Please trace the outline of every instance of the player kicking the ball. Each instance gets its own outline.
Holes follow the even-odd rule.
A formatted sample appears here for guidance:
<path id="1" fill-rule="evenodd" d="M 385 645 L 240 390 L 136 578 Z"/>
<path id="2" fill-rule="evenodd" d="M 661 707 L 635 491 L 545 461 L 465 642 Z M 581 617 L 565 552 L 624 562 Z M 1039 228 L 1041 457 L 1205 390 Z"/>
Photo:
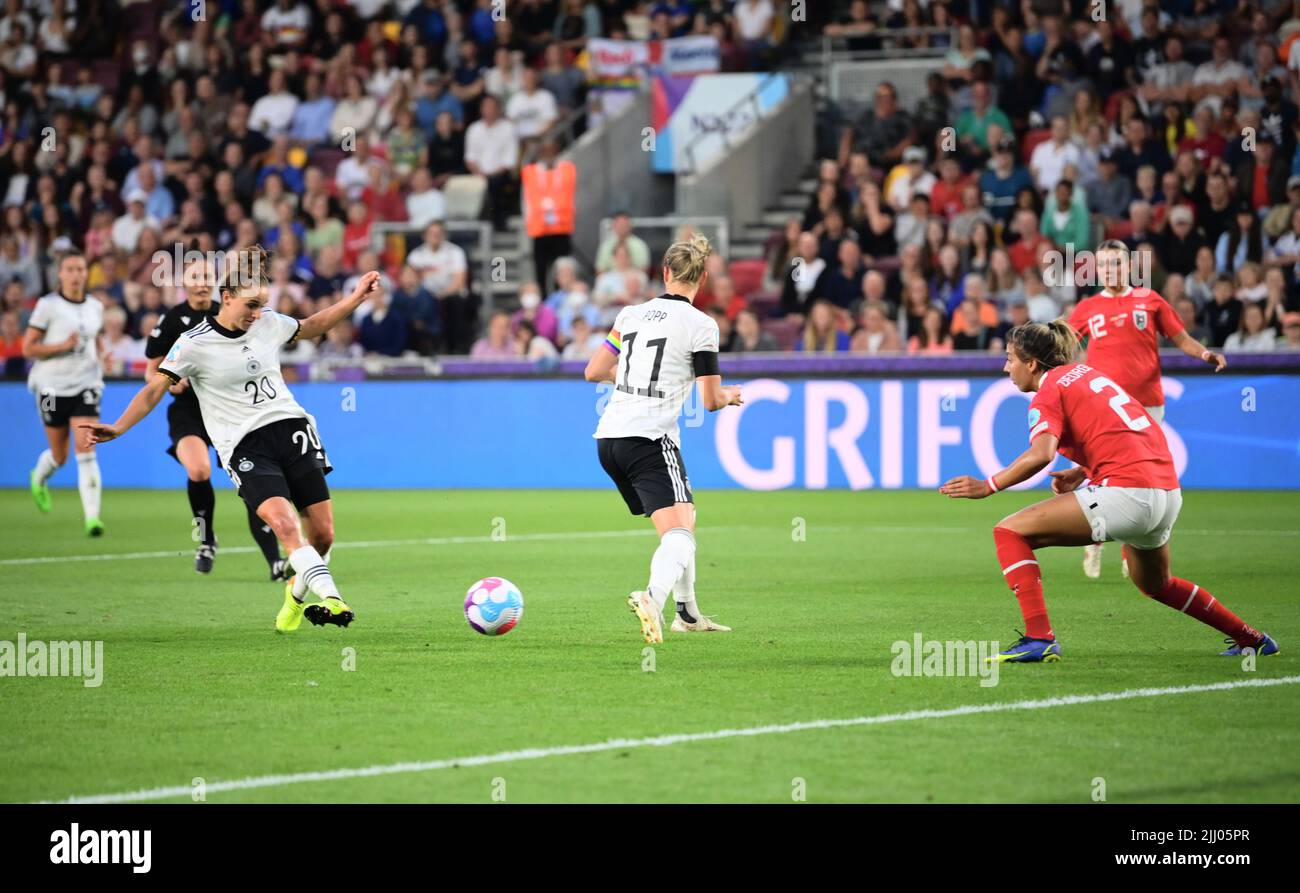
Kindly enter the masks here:
<path id="1" fill-rule="evenodd" d="M 350 297 L 301 321 L 264 309 L 267 302 L 269 265 L 265 251 L 256 246 L 233 253 L 217 287 L 222 306 L 213 319 L 180 335 L 160 365 L 158 375 L 144 386 L 113 425 L 89 424 L 93 442 L 104 442 L 121 436 L 154 409 L 171 386 L 187 378 L 197 397 L 205 426 L 241 498 L 270 526 L 287 551 L 295 574 L 286 587 L 285 600 L 274 625 L 280 633 L 297 629 L 304 615 L 315 625 L 334 624 L 347 627 L 355 615 L 341 597 L 324 559 L 333 542 L 332 508 L 325 476 L 331 468 L 311 417 L 294 399 L 280 374 L 280 348 L 300 338 L 316 339 L 350 316 L 379 282 L 378 272 L 365 273 Z M 307 591 L 321 600 L 305 606 Z M 307 534 L 299 527 L 299 512 Z"/>
<path id="2" fill-rule="evenodd" d="M 619 313 L 603 347 L 590 360 L 585 371 L 586 381 L 614 383 L 615 388 L 595 431 L 599 460 L 633 514 L 649 516 L 661 540 L 651 560 L 648 589 L 631 593 L 627 602 L 639 619 L 646 642 L 663 642 L 662 611 L 671 592 L 676 604 L 673 632 L 731 631 L 700 613 L 695 598 L 695 509 L 681 453 L 678 418 L 687 395 L 698 380 L 704 405 L 712 412 L 742 402 L 739 386 L 723 387 L 718 367 L 719 331 L 716 322 L 691 304 L 706 278 L 705 262 L 711 252 L 707 238 L 697 235 L 689 241 L 673 244 L 662 259 L 665 294 L 642 304 L 626 307 Z"/>
<path id="3" fill-rule="evenodd" d="M 1160 366 L 1158 338 L 1162 334 L 1185 353 L 1214 366 L 1217 373 L 1225 368 L 1227 362 L 1222 355 L 1210 350 L 1187 333 L 1176 311 L 1155 290 L 1130 285 L 1130 254 L 1125 244 L 1117 240 L 1106 240 L 1099 244 L 1095 254 L 1097 272 L 1102 288 L 1101 292 L 1079 302 L 1069 319 L 1070 325 L 1087 346 L 1087 363 L 1106 376 L 1134 398 L 1158 424 L 1163 424 L 1165 412 Z M 1098 578 L 1101 574 L 1102 543 L 1085 546 L 1083 567 L 1087 577 Z M 1125 560 L 1123 566 L 1126 576 L 1129 569 Z"/>
<path id="4" fill-rule="evenodd" d="M 1079 546 L 1095 541 L 1117 540 L 1128 547 L 1131 579 L 1146 596 L 1189 615 L 1226 635 L 1231 645 L 1221 654 L 1234 657 L 1249 647 L 1262 656 L 1279 652 L 1276 641 L 1245 623 L 1207 591 L 1192 582 L 1170 576 L 1169 540 L 1183 501 L 1172 458 L 1160 426 L 1119 385 L 1089 365 L 1074 362 L 1078 344 L 1073 328 L 1062 319 L 1047 325 L 1030 323 L 1008 332 L 1005 370 L 1021 392 L 1036 392 L 1029 409 L 1030 448 L 1005 469 L 982 481 L 965 475 L 949 481 L 939 490 L 950 497 L 979 499 L 1026 480 L 1048 467 L 1059 451 L 1079 467 L 1052 473 L 1055 496 L 1003 519 L 992 531 L 1004 577 L 1018 599 L 1026 628 L 1021 639 L 994 659 L 1013 662 L 1060 661 L 1061 650 L 1048 619 L 1036 549 L 1052 546 Z M 1094 483 L 1081 488 L 1086 477 Z"/>
<path id="5" fill-rule="evenodd" d="M 217 547 L 215 528 L 215 493 L 210 479 L 211 471 L 209 452 L 212 442 L 204 426 L 197 396 L 187 380 L 183 379 L 168 389 L 174 395 L 167 412 L 170 446 L 167 453 L 177 460 L 186 471 L 188 495 L 192 516 L 199 525 L 202 536 L 195 558 L 195 571 L 206 574 L 211 572 Z M 199 325 L 209 323 L 220 307 L 213 307 L 212 296 L 215 283 L 215 272 L 210 264 L 199 260 L 186 269 L 183 278 L 185 301 L 167 310 L 148 338 L 144 354 L 149 360 L 145 378 L 147 382 L 154 378 L 164 357 L 182 333 Z M 249 529 L 268 564 L 272 581 L 287 577 L 287 562 L 280 557 L 276 534 L 257 515 L 253 506 L 247 506 Z"/>

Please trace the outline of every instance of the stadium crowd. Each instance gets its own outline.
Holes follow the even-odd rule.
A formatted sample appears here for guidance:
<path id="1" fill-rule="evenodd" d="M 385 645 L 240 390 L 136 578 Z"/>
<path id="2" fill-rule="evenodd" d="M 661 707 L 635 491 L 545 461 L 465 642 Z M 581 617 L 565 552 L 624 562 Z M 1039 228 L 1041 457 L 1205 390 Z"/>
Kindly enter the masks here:
<path id="1" fill-rule="evenodd" d="M 321 343 L 294 346 L 294 358 L 459 353 L 488 358 L 586 358 L 620 308 L 657 293 L 652 252 L 622 213 L 588 267 L 567 253 L 568 242 L 535 237 L 533 279 L 479 330 L 477 264 L 445 224 L 457 185 L 468 177 L 480 186 L 483 218 L 504 230 L 520 207 L 521 172 L 534 157 L 550 165 L 557 122 L 585 107 L 584 46 L 595 36 L 641 39 L 710 33 L 720 41 L 724 71 L 772 67 L 798 35 L 775 0 L 273 0 L 218 0 L 199 18 L 193 0 L 4 0 L 0 23 L 0 349 L 8 375 L 21 374 L 21 336 L 33 301 L 55 285 L 52 263 L 69 246 L 83 250 L 90 264 L 89 292 L 104 303 L 110 368 L 137 364 L 159 313 L 184 295 L 154 275 L 175 244 L 212 251 L 260 243 L 273 250 L 271 307 L 299 318 L 342 298 L 362 270 L 386 271 L 380 294 Z M 880 82 L 867 109 L 843 108 L 807 209 L 771 235 L 762 260 L 711 259 L 709 281 L 696 303 L 719 320 L 725 350 L 948 353 L 953 350 L 1001 351 L 1004 330 L 1022 321 L 1055 319 L 1093 288 L 1073 269 L 1102 238 L 1122 239 L 1148 262 L 1139 266 L 1198 338 L 1233 351 L 1300 347 L 1300 119 L 1300 3 L 1156 0 L 946 3 L 933 0 L 816 4 L 805 26 L 852 50 L 931 48 L 943 54 L 923 97 L 905 104 L 891 82 Z M 376 240 L 372 227 L 398 222 L 417 235 Z"/>

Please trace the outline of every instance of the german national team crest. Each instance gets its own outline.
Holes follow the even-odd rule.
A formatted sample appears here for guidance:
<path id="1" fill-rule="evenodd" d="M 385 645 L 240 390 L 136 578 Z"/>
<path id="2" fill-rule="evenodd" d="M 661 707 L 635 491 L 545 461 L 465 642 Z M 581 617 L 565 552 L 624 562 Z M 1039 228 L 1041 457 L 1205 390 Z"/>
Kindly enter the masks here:
<path id="1" fill-rule="evenodd" d="M 245 473 L 252 470 L 255 464 L 249 460 L 243 459 L 238 466 L 238 470 Z"/>
<path id="2" fill-rule="evenodd" d="M 249 375 L 256 375 L 260 370 L 260 362 L 255 358 L 249 358 L 246 365 L 246 370 Z"/>
<path id="3" fill-rule="evenodd" d="M 1148 313 L 1144 310 L 1133 310 L 1132 317 L 1135 328 L 1140 331 L 1145 331 L 1148 321 Z"/>

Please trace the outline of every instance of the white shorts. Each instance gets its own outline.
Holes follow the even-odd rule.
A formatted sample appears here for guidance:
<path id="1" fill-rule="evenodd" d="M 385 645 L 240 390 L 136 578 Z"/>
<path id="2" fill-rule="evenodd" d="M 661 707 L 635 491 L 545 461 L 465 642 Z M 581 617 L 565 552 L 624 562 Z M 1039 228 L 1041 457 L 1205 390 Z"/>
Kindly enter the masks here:
<path id="1" fill-rule="evenodd" d="M 1165 409 L 1164 405 L 1155 406 L 1143 407 L 1146 411 L 1157 423 L 1162 424 L 1164 420 L 1165 413 Z"/>
<path id="2" fill-rule="evenodd" d="M 1095 542 L 1116 541 L 1144 550 L 1158 549 L 1168 542 L 1181 507 L 1181 491 L 1146 488 L 1112 487 L 1091 484 L 1073 492 L 1092 528 Z"/>

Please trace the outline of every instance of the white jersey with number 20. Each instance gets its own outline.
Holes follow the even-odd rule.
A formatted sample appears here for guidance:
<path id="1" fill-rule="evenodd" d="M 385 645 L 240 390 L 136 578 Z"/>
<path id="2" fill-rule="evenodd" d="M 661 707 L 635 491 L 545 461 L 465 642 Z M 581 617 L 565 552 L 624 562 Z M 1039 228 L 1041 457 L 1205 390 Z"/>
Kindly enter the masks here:
<path id="1" fill-rule="evenodd" d="M 615 388 L 598 424 L 594 438 L 642 437 L 654 440 L 667 436 L 680 447 L 678 420 L 684 402 L 696 380 L 693 358 L 696 352 L 718 352 L 720 335 L 717 323 L 682 296 L 664 295 L 641 304 L 626 307 L 618 315 L 613 327 L 620 334 L 621 348 L 616 371 Z"/>
<path id="2" fill-rule="evenodd" d="M 281 373 L 279 356 L 281 348 L 296 337 L 301 324 L 293 318 L 270 311 L 264 311 L 245 333 L 229 330 L 210 319 L 181 334 L 158 369 L 176 380 L 187 377 L 198 399 L 205 427 L 223 463 L 229 463 L 234 450 L 248 433 L 280 420 L 294 418 L 311 418 L 288 390 Z"/>

